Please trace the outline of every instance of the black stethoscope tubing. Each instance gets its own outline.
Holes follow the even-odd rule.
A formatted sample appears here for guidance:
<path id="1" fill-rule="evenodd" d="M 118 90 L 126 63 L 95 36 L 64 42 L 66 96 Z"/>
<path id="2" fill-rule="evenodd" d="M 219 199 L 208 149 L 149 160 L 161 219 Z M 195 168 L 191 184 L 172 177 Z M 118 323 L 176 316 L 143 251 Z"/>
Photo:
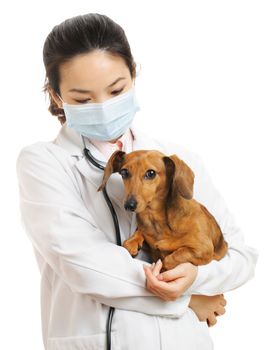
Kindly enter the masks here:
<path id="1" fill-rule="evenodd" d="M 111 201 L 109 197 L 105 186 L 102 192 L 103 192 L 104 197 L 109 208 L 111 213 L 114 224 L 117 243 L 120 247 L 122 245 L 121 243 L 121 239 L 119 225 L 117 215 Z M 107 321 L 106 328 L 107 350 L 111 350 L 111 330 L 112 320 L 115 309 L 114 307 L 110 307 Z M 105 167 L 98 163 L 94 158 L 90 152 L 85 146 L 83 152 L 83 153 L 90 163 L 99 168 L 99 169 L 104 171 Z"/>

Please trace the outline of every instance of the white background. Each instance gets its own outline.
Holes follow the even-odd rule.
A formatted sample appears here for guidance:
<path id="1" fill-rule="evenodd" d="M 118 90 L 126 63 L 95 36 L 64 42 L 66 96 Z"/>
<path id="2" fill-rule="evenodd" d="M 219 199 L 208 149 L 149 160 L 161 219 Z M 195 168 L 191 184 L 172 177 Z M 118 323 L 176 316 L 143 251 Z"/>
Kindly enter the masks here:
<path id="1" fill-rule="evenodd" d="M 47 110 L 47 102 L 41 92 L 44 80 L 44 69 L 42 59 L 42 49 L 45 38 L 53 26 L 70 17 L 91 12 L 106 14 L 123 27 L 129 40 L 134 58 L 141 68 L 136 83 L 139 102 L 142 109 L 135 121 L 137 125 L 154 136 L 165 137 L 180 143 L 199 154 L 203 159 L 212 178 L 244 232 L 247 244 L 257 248 L 260 254 L 255 277 L 245 285 L 234 291 L 226 293 L 228 304 L 226 313 L 211 330 L 216 350 L 279 348 L 279 259 L 279 177 L 279 127 L 280 59 L 279 45 L 280 23 L 279 2 L 270 0 L 200 1 L 47 1 L 11 1 L 7 4 L 1 3 L 0 15 L 1 51 L 1 106 L 1 200 L 1 306 L 0 310 L 1 324 L 0 349 L 43 349 L 40 325 L 40 278 L 31 244 L 20 223 L 17 182 L 15 170 L 16 157 L 23 146 L 38 141 L 49 141 L 54 139 L 61 125 Z"/>

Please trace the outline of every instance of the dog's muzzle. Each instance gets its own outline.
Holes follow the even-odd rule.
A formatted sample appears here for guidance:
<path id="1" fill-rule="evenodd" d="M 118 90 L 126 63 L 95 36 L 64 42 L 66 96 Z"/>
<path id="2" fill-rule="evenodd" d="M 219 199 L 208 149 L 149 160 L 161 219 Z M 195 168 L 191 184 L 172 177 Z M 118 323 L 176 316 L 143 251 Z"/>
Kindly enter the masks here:
<path id="1" fill-rule="evenodd" d="M 135 198 L 134 197 L 130 197 L 125 203 L 124 206 L 125 210 L 133 211 L 135 210 L 137 206 L 137 202 Z"/>

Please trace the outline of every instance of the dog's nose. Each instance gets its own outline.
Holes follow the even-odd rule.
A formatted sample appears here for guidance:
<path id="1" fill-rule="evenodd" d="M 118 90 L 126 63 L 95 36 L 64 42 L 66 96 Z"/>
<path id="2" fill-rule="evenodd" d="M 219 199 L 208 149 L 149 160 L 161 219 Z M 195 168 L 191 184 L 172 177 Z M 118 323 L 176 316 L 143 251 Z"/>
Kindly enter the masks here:
<path id="1" fill-rule="evenodd" d="M 135 210 L 137 206 L 137 202 L 134 197 L 131 197 L 130 199 L 126 201 L 124 206 L 125 210 L 135 211 L 133 210 Z"/>

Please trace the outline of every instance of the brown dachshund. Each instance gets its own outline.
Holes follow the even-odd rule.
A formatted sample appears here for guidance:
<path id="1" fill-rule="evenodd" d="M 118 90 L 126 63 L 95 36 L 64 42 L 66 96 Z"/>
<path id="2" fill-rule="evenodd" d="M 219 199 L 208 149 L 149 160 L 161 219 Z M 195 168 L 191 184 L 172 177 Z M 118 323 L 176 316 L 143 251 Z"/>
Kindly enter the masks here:
<path id="1" fill-rule="evenodd" d="M 153 262 L 160 258 L 163 262 L 163 271 L 171 269 L 181 263 L 190 262 L 195 265 L 201 265 L 209 263 L 212 259 L 219 260 L 227 253 L 227 246 L 220 228 L 215 219 L 204 206 L 192 198 L 193 194 L 194 174 L 190 167 L 176 155 L 167 156 L 156 150 L 137 150 L 127 154 L 122 151 L 115 151 L 107 162 L 101 186 L 97 189 L 99 191 L 104 188 L 108 179 L 112 173 L 119 172 L 123 179 L 125 190 L 125 198 L 124 205 L 125 209 L 136 212 L 137 229 L 131 237 L 123 242 L 123 246 L 129 251 L 132 256 L 136 256 L 144 241 L 148 244 Z"/>

